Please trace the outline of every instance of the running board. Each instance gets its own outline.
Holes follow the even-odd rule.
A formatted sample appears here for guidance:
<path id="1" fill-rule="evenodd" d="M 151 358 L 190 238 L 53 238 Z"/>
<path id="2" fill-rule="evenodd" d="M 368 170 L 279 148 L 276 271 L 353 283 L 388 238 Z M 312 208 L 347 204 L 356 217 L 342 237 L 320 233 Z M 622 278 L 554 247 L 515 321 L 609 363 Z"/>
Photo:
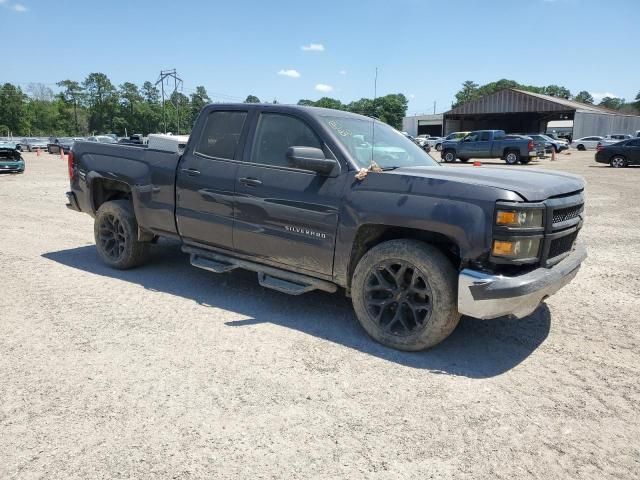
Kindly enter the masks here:
<path id="1" fill-rule="evenodd" d="M 258 281 L 261 286 L 292 295 L 300 295 L 317 289 L 334 294 L 337 290 L 337 285 L 330 282 L 301 274 L 291 272 L 214 252 L 189 246 L 183 246 L 181 251 L 190 254 L 190 265 L 216 273 L 225 273 L 240 268 L 258 273 Z"/>

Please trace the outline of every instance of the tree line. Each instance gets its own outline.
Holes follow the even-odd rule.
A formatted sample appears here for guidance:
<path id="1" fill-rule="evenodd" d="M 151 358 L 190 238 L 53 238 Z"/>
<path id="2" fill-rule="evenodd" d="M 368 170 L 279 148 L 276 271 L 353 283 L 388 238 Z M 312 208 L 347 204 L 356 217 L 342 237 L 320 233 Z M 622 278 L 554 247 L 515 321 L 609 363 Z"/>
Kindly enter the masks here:
<path id="1" fill-rule="evenodd" d="M 37 83 L 28 84 L 24 91 L 20 86 L 7 83 L 0 86 L 0 136 L 70 136 L 109 133 L 121 135 L 136 133 L 146 134 L 166 131 L 188 135 L 200 111 L 211 100 L 204 86 L 199 86 L 188 96 L 181 92 L 171 92 L 165 97 L 164 114 L 160 90 L 154 83 L 147 81 L 140 86 L 129 81 L 117 86 L 103 73 L 91 73 L 82 82 L 66 79 L 57 83 L 58 93 L 48 86 Z M 313 105 L 351 111 L 371 116 L 375 116 L 397 128 L 401 127 L 402 119 L 406 114 L 408 101 L 403 94 L 395 94 L 379 98 L 374 101 L 366 98 L 347 104 L 326 97 L 316 101 L 301 99 L 299 105 Z M 254 95 L 247 95 L 245 103 L 259 103 L 260 99 Z"/>
<path id="2" fill-rule="evenodd" d="M 564 87 L 556 85 L 542 86 L 543 87 L 521 84 L 513 80 L 502 79 L 497 81 L 488 83 L 482 86 L 470 80 L 464 82 L 461 89 L 455 95 L 455 101 L 452 106 L 452 108 L 467 102 L 498 91 L 507 88 L 514 88 L 527 91 L 576 101 L 587 104 L 594 105 L 595 101 L 592 95 L 587 91 L 583 90 L 573 95 L 570 90 Z M 619 111 L 625 114 L 640 114 L 640 91 L 633 102 L 628 102 L 624 99 L 615 97 L 606 96 L 596 105 L 606 108 Z"/>

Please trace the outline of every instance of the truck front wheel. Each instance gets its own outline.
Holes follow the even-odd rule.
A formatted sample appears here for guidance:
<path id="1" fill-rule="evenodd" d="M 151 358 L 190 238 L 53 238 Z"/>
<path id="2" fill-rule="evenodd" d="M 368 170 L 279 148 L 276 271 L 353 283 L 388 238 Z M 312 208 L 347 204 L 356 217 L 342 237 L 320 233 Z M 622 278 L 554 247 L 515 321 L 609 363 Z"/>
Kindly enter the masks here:
<path id="1" fill-rule="evenodd" d="M 114 268 L 123 270 L 139 266 L 147 260 L 149 255 L 149 243 L 141 242 L 137 240 L 138 225 L 130 202 L 126 200 L 115 200 L 103 203 L 97 211 L 94 223 L 94 235 L 98 253 L 104 263 Z"/>
<path id="2" fill-rule="evenodd" d="M 355 312 L 361 325 L 372 338 L 386 346 L 404 351 L 416 351 L 430 348 L 448 337 L 458 324 L 460 317 L 457 308 L 456 271 L 446 257 L 433 246 L 414 240 L 393 240 L 379 244 L 364 255 L 356 267 L 352 281 L 352 299 Z"/>

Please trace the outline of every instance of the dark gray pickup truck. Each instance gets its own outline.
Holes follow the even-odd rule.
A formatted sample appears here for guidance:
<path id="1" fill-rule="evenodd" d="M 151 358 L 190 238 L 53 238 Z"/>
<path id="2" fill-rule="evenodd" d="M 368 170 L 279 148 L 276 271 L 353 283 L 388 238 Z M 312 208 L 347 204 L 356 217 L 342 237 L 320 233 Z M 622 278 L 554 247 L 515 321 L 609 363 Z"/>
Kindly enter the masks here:
<path id="1" fill-rule="evenodd" d="M 514 165 L 518 163 L 527 164 L 532 158 L 537 156 L 535 143 L 530 139 L 508 137 L 503 130 L 483 130 L 471 132 L 459 140 L 445 141 L 442 146 L 441 157 L 445 162 L 454 162 L 457 158 L 464 162 L 472 158 L 481 159 L 500 158 L 510 165 Z"/>
<path id="2" fill-rule="evenodd" d="M 97 249 L 105 264 L 124 270 L 141 264 L 148 259 L 151 246 L 160 236 L 180 240 L 193 265 L 219 274 L 238 268 L 255 271 L 262 286 L 298 295 L 316 289 L 332 293 L 342 288 L 352 299 L 358 320 L 373 338 L 393 348 L 418 351 L 444 340 L 455 329 L 461 314 L 487 319 L 508 315 L 522 317 L 531 314 L 543 300 L 573 279 L 587 253 L 576 240 L 583 222 L 583 180 L 577 176 L 542 171 L 443 167 L 393 128 L 369 118 L 340 111 L 294 106 L 250 104 L 219 104 L 205 107 L 197 120 L 187 146 L 180 154 L 122 145 L 76 142 L 69 157 L 70 188 L 68 208 L 95 216 L 94 230 Z"/>

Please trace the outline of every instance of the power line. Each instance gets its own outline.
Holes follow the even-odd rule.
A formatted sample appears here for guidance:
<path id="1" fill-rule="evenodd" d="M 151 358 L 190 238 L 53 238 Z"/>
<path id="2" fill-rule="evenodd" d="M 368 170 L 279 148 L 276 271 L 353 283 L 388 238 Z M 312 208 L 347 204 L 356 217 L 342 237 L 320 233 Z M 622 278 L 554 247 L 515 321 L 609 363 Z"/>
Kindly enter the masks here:
<path id="1" fill-rule="evenodd" d="M 167 133 L 165 107 L 165 91 L 164 87 L 166 79 L 168 85 L 169 79 L 173 78 L 174 83 L 174 89 L 170 98 L 175 107 L 176 109 L 176 116 L 177 134 L 179 134 L 180 128 L 179 105 L 179 101 L 174 95 L 178 89 L 178 84 L 182 90 L 183 81 L 177 74 L 175 67 L 173 70 L 161 70 L 159 77 L 155 84 L 157 86 L 159 82 L 161 84 L 162 98 L 162 108 L 164 132 L 165 134 Z M 176 98 L 175 104 L 173 102 L 173 98 Z"/>

